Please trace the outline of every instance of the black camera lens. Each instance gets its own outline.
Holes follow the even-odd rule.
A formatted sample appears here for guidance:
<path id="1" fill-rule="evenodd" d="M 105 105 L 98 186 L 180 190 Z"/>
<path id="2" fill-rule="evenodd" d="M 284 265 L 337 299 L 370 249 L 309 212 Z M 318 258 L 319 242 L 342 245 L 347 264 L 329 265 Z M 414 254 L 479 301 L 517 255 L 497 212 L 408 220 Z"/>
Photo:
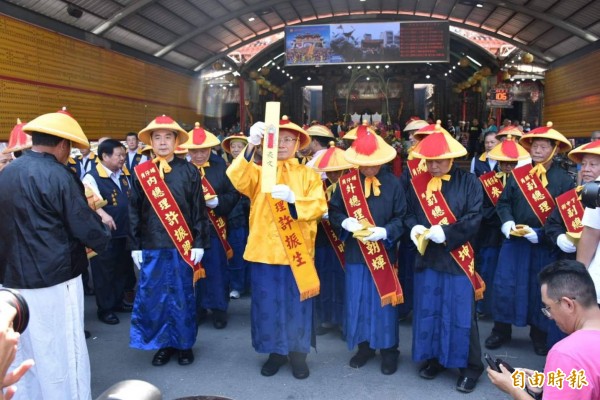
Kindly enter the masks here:
<path id="1" fill-rule="evenodd" d="M 584 207 L 591 208 L 596 208 L 600 206 L 600 181 L 596 181 L 585 184 L 581 193 L 581 201 Z"/>
<path id="2" fill-rule="evenodd" d="M 0 288 L 0 301 L 8 304 L 16 309 L 16 314 L 13 320 L 13 330 L 20 333 L 20 334 L 24 332 L 27 327 L 29 320 L 29 309 L 27 303 L 25 299 L 17 290 L 6 288 Z"/>

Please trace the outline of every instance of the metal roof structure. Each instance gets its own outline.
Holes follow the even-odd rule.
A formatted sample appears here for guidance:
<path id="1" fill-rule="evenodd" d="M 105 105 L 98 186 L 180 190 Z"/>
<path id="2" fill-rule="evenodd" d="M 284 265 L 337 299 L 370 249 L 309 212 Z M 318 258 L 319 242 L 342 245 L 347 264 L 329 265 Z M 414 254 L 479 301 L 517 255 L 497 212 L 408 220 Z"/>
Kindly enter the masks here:
<path id="1" fill-rule="evenodd" d="M 547 66 L 567 60 L 575 53 L 598 48 L 600 33 L 600 0 L 344 0 L 68 0 L 4 0 L 0 7 L 0 12 L 35 23 L 45 20 L 45 25 L 58 32 L 75 29 L 83 33 L 85 40 L 125 52 L 132 48 L 132 54 L 189 74 L 212 65 L 216 61 L 226 59 L 227 54 L 255 41 L 281 31 L 287 26 L 301 24 L 324 24 L 331 23 L 435 20 L 448 21 L 451 26 L 485 34 L 502 40 L 534 55 L 538 65 Z"/>

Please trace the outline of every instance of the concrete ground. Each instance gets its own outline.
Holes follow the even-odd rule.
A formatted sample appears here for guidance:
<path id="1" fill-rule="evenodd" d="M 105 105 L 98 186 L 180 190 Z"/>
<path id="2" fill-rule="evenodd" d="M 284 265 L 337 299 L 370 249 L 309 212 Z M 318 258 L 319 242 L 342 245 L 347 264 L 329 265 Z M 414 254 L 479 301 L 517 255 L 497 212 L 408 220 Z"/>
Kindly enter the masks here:
<path id="1" fill-rule="evenodd" d="M 299 381 L 292 376 L 289 364 L 281 368 L 278 374 L 268 378 L 260 375 L 260 368 L 267 356 L 255 352 L 251 346 L 250 327 L 250 297 L 230 301 L 229 325 L 223 330 L 214 329 L 210 320 L 199 327 L 198 341 L 194 347 L 196 361 L 190 366 L 179 366 L 175 358 L 165 366 L 155 367 L 150 364 L 154 352 L 129 349 L 129 314 L 119 314 L 122 323 L 112 326 L 101 323 L 96 316 L 95 297 L 86 296 L 86 328 L 92 335 L 87 342 L 90 355 L 92 374 L 92 393 L 94 398 L 120 380 L 137 379 L 150 382 L 161 390 L 165 400 L 191 396 L 216 395 L 238 400 L 365 399 L 387 400 L 392 399 L 448 400 L 459 399 L 504 399 L 509 398 L 493 386 L 485 373 L 480 379 L 476 389 L 469 395 L 454 390 L 459 370 L 449 370 L 430 381 L 418 377 L 418 365 L 411 360 L 411 343 L 412 331 L 410 321 L 400 322 L 400 360 L 398 370 L 394 375 L 386 376 L 381 373 L 379 355 L 360 369 L 351 368 L 347 363 L 355 351 L 349 351 L 338 334 L 332 333 L 317 337 L 317 349 L 307 357 L 311 377 Z M 511 344 L 489 353 L 505 360 L 513 366 L 543 370 L 544 358 L 534 354 L 526 328 L 515 328 Z M 479 323 L 481 343 L 490 334 L 492 321 L 484 320 Z"/>

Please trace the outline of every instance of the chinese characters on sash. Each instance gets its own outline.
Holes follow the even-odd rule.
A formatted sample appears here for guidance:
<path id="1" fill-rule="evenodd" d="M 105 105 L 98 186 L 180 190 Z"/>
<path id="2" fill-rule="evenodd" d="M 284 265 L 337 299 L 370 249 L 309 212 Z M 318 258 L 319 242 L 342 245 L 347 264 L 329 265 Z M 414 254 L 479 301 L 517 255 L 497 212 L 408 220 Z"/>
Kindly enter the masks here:
<path id="1" fill-rule="evenodd" d="M 411 177 L 413 178 L 427 171 L 426 165 L 424 161 L 420 159 L 416 158 L 409 160 L 407 160 L 407 166 L 409 170 Z"/>
<path id="2" fill-rule="evenodd" d="M 534 174 L 530 176 L 531 165 L 524 165 L 524 166 L 513 169 L 512 173 L 518 186 L 534 213 L 538 218 L 541 224 L 543 225 L 555 206 L 554 200 L 548 190 L 543 186 L 541 180 Z"/>
<path id="3" fill-rule="evenodd" d="M 227 259 L 230 259 L 233 255 L 233 250 L 231 246 L 227 240 L 227 232 L 226 223 L 225 219 L 221 216 L 217 215 L 214 210 L 207 207 L 207 213 L 210 220 L 218 235 L 218 236 L 226 254 Z M 207 180 L 205 176 L 201 176 L 201 180 L 204 198 L 208 196 L 216 196 L 216 193 L 214 189 Z"/>
<path id="4" fill-rule="evenodd" d="M 580 233 L 583 229 L 582 219 L 584 211 L 581 201 L 579 199 L 577 189 L 574 188 L 556 197 L 556 202 L 560 214 L 565 224 L 567 231 L 573 233 Z"/>
<path id="5" fill-rule="evenodd" d="M 496 177 L 496 171 L 492 171 L 487 173 L 480 176 L 479 179 L 482 184 L 485 191 L 494 206 L 497 205 L 498 200 L 504 188 L 501 180 Z"/>
<path id="6" fill-rule="evenodd" d="M 194 284 L 198 279 L 206 277 L 205 271 L 200 263 L 194 265 L 191 259 L 191 251 L 193 242 L 193 238 L 190 230 L 172 194 L 164 181 L 160 176 L 158 170 L 152 161 L 147 161 L 135 167 L 135 172 L 138 177 L 144 193 L 182 258 L 186 261 L 194 271 L 193 280 Z"/>
<path id="7" fill-rule="evenodd" d="M 428 198 L 426 195 L 427 184 L 432 177 L 431 173 L 426 173 L 412 179 L 412 185 L 421 206 L 428 220 L 431 225 L 448 225 L 456 222 L 457 220 L 446 201 L 441 191 L 436 191 Z M 475 300 L 479 300 L 483 298 L 483 293 L 485 290 L 485 284 L 480 276 L 475 270 L 475 257 L 474 250 L 470 243 L 467 242 L 449 252 L 455 261 L 465 273 L 472 284 L 475 294 Z"/>

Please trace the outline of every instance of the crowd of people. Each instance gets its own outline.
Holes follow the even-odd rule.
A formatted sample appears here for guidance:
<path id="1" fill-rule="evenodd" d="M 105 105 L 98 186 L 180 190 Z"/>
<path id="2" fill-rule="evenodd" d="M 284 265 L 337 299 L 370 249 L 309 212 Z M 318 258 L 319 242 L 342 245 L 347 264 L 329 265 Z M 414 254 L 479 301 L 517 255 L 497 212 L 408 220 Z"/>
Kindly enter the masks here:
<path id="1" fill-rule="evenodd" d="M 412 118 L 404 129 L 412 145 L 402 175 L 396 176 L 389 164 L 400 155 L 365 122 L 344 134 L 345 150 L 336 146 L 336 136 L 325 125 L 299 126 L 283 116 L 276 125 L 256 122 L 247 135 L 236 133 L 221 139 L 198 124 L 188 132 L 170 116 L 158 116 L 140 131 L 121 138 L 102 138 L 94 153 L 79 123 L 64 109 L 15 126 L 4 152 L 15 160 L 0 168 L 1 255 L 0 284 L 20 291 L 32 310 L 28 329 L 18 338 L 0 311 L 0 343 L 6 395 L 24 399 L 90 398 L 90 372 L 83 318 L 83 293 L 95 293 L 98 319 L 111 326 L 120 323 L 119 313 L 131 313 L 130 348 L 155 351 L 150 364 L 161 367 L 176 357 L 179 365 L 192 365 L 199 324 L 210 318 L 215 329 L 227 328 L 229 302 L 245 294 L 251 295 L 251 336 L 254 349 L 267 357 L 259 372 L 266 377 L 274 375 L 289 361 L 294 378 L 305 379 L 311 375 L 307 358 L 319 335 L 339 331 L 352 354 L 348 364 L 359 369 L 380 353 L 382 375 L 395 374 L 400 354 L 398 321 L 412 313 L 412 361 L 419 363 L 418 376 L 429 381 L 448 369 L 459 369 L 456 391 L 472 393 L 484 369 L 478 320 L 487 317 L 495 322 L 484 343 L 488 350 L 510 345 L 512 326 L 529 326 L 534 354 L 547 357 L 546 383 L 534 385 L 539 373 L 524 369 L 509 371 L 505 364 L 487 372 L 492 382 L 515 398 L 545 398 L 597 399 L 600 395 L 600 371 L 595 362 L 595 346 L 600 340 L 600 268 L 596 250 L 600 242 L 600 219 L 595 208 L 583 206 L 574 179 L 553 160 L 559 152 L 581 165 L 580 178 L 584 184 L 600 177 L 600 140 L 571 150 L 571 142 L 550 124 L 526 132 L 510 124 L 499 130 L 480 131 L 475 120 L 471 127 L 476 138 L 482 137 L 485 151 L 473 159 L 470 171 L 456 164 L 478 145 L 469 141 L 466 147 L 437 122 Z M 587 385 L 567 385 L 559 392 L 548 374 L 557 370 L 583 375 Z M 72 159 L 71 147 L 80 148 L 81 156 Z M 528 385 L 515 383 L 520 373 Z"/>

